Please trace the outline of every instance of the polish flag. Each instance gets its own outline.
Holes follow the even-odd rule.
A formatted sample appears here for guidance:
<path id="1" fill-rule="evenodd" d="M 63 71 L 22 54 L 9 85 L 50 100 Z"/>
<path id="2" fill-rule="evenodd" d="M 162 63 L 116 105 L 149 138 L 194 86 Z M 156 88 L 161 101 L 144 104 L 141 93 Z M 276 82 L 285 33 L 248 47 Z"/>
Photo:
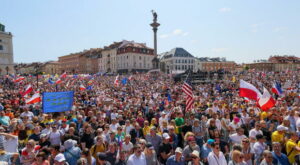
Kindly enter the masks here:
<path id="1" fill-rule="evenodd" d="M 133 75 L 129 76 L 129 78 L 128 78 L 130 81 L 133 80 L 133 76 L 131 76 Z"/>
<path id="2" fill-rule="evenodd" d="M 66 78 L 67 76 L 66 72 L 65 72 L 59 77 L 62 78 Z"/>
<path id="3" fill-rule="evenodd" d="M 119 86 L 119 75 L 117 75 L 115 79 L 114 84 L 115 86 Z"/>
<path id="4" fill-rule="evenodd" d="M 35 93 L 30 99 L 26 99 L 25 103 L 26 101 L 26 104 L 34 104 L 40 102 L 41 102 L 41 97 L 39 92 Z"/>
<path id="5" fill-rule="evenodd" d="M 262 94 L 260 92 L 256 87 L 249 83 L 243 80 L 240 80 L 239 96 L 241 97 L 245 97 L 250 99 L 257 100 L 261 97 Z"/>
<path id="6" fill-rule="evenodd" d="M 22 96 L 23 97 L 27 96 L 29 93 L 33 91 L 33 89 L 31 85 L 30 84 L 26 86 L 25 91 L 21 94 Z"/>
<path id="7" fill-rule="evenodd" d="M 81 84 L 79 87 L 80 90 L 83 91 L 87 89 Z"/>
<path id="8" fill-rule="evenodd" d="M 281 88 L 279 83 L 277 82 L 273 83 L 273 85 L 271 91 L 279 96 L 280 96 L 284 93 L 283 92 Z"/>
<path id="9" fill-rule="evenodd" d="M 25 79 L 24 77 L 20 77 L 16 79 L 15 78 L 14 82 L 19 82 Z"/>
<path id="10" fill-rule="evenodd" d="M 261 110 L 266 111 L 275 106 L 276 102 L 272 97 L 266 88 L 264 88 L 264 90 L 263 94 L 258 101 L 258 105 L 259 104 Z"/>
<path id="11" fill-rule="evenodd" d="M 61 81 L 63 80 L 59 79 L 57 80 L 56 80 L 55 84 L 59 84 L 63 82 Z"/>

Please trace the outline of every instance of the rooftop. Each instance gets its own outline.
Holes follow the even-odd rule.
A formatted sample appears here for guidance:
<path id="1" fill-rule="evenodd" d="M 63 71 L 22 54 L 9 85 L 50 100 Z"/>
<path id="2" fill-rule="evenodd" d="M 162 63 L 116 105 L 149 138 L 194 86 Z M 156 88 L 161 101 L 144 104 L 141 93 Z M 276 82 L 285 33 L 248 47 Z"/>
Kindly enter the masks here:
<path id="1" fill-rule="evenodd" d="M 182 48 L 177 48 L 179 47 L 175 48 L 174 48 L 167 52 L 161 53 L 160 55 L 161 59 L 163 59 L 173 57 L 195 57 L 189 53 L 189 52 Z"/>

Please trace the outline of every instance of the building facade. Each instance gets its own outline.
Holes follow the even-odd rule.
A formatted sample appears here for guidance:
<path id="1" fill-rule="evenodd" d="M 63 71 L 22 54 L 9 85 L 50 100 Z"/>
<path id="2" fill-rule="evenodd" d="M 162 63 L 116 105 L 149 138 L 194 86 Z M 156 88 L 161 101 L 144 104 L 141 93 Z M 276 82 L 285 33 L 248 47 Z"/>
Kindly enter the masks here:
<path id="1" fill-rule="evenodd" d="M 103 73 L 103 72 L 118 73 L 122 73 L 137 72 L 135 71 L 141 72 L 145 72 L 153 68 L 152 65 L 152 61 L 155 57 L 153 49 L 146 46 L 146 44 L 142 43 L 137 43 L 133 41 L 127 41 L 125 40 L 120 42 L 116 42 L 110 45 L 103 48 L 101 55 L 99 59 L 99 71 Z"/>
<path id="2" fill-rule="evenodd" d="M 49 61 L 51 62 L 47 62 L 41 65 L 40 71 L 44 73 L 44 74 L 48 74 L 55 75 L 53 74 L 58 74 L 62 73 L 60 71 L 60 65 L 58 61 Z"/>
<path id="3" fill-rule="evenodd" d="M 173 48 L 173 49 L 167 52 L 165 52 L 161 54 L 160 55 L 161 70 L 164 72 L 169 74 L 169 73 L 173 74 L 182 73 L 189 69 L 195 71 L 195 60 L 196 58 L 183 48 Z"/>
<path id="4" fill-rule="evenodd" d="M 9 32 L 5 32 L 5 26 L 1 24 L 0 25 L 0 75 L 2 75 L 10 73 L 14 73 L 14 66 L 13 51 L 12 34 Z"/>
<path id="5" fill-rule="evenodd" d="M 245 64 L 245 67 L 249 69 L 254 69 L 258 71 L 265 71 L 269 72 L 270 71 L 274 71 L 274 64 L 270 62 L 254 62 L 256 63 Z"/>
<path id="6" fill-rule="evenodd" d="M 300 58 L 295 56 L 289 56 L 285 55 L 287 56 L 272 56 L 267 60 L 272 63 L 273 63 L 274 71 L 285 71 L 289 70 L 292 71 L 299 70 L 300 68 Z"/>
<path id="7" fill-rule="evenodd" d="M 199 66 L 196 66 L 197 70 L 206 71 L 216 71 L 220 70 L 229 71 L 234 71 L 235 69 L 236 63 L 233 61 L 226 61 L 226 58 L 218 58 L 220 57 L 215 58 L 203 57 L 201 58 L 197 58 L 197 65 Z"/>

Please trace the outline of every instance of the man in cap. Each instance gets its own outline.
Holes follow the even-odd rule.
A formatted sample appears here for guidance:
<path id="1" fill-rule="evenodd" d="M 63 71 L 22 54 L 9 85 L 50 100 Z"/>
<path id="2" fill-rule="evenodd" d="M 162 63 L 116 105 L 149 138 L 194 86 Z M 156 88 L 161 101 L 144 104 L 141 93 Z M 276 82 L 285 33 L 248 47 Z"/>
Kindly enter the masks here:
<path id="1" fill-rule="evenodd" d="M 166 164 L 167 165 L 185 165 L 184 156 L 183 158 L 182 152 L 183 152 L 181 148 L 179 147 L 177 147 L 175 151 L 175 155 L 170 156 L 167 161 Z"/>
<path id="2" fill-rule="evenodd" d="M 207 158 L 209 153 L 212 151 L 211 144 L 215 142 L 215 140 L 213 139 L 209 139 L 208 138 L 207 143 L 204 144 L 201 149 L 201 160 L 205 163 L 203 164 L 208 164 Z"/>
<path id="3" fill-rule="evenodd" d="M 191 160 L 192 160 L 191 155 L 191 153 L 195 150 L 197 150 L 200 154 L 200 148 L 196 143 L 195 138 L 193 136 L 189 136 L 191 137 L 188 137 L 187 142 L 188 140 L 188 146 L 187 144 L 183 150 L 183 156 L 185 157 L 185 161 L 187 162 Z"/>
<path id="4" fill-rule="evenodd" d="M 65 156 L 61 153 L 60 153 L 56 155 L 54 159 L 54 165 L 68 165 L 68 163 L 66 163 L 66 161 Z"/>
<path id="5" fill-rule="evenodd" d="M 112 165 L 107 161 L 106 160 L 107 155 L 104 153 L 98 153 L 97 158 L 97 164 L 100 165 Z"/>
<path id="6" fill-rule="evenodd" d="M 273 132 L 271 137 L 272 141 L 272 143 L 275 142 L 280 142 L 278 143 L 284 144 L 284 141 L 285 133 L 288 129 L 288 128 L 282 125 L 278 125 L 280 126 L 277 126 L 277 131 Z"/>
<path id="7" fill-rule="evenodd" d="M 159 145 L 160 145 L 162 140 L 161 136 L 157 135 L 156 132 L 156 127 L 153 126 L 150 130 L 150 135 L 149 133 L 146 137 L 146 141 L 151 143 L 153 145 L 156 152 L 156 153 L 160 153 L 158 152 L 159 150 Z"/>
<path id="8" fill-rule="evenodd" d="M 159 161 L 163 164 L 165 164 L 167 160 L 172 154 L 173 153 L 172 146 L 169 142 L 170 137 L 168 133 L 163 133 L 162 137 L 163 141 L 162 139 L 162 143 L 159 147 Z"/>

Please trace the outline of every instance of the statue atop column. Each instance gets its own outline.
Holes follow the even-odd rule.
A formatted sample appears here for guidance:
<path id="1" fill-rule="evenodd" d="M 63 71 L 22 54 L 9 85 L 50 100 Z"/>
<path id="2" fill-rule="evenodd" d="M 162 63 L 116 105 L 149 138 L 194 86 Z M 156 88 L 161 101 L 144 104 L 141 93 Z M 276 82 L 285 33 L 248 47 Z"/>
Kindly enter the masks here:
<path id="1" fill-rule="evenodd" d="M 153 22 L 157 22 L 157 13 L 153 10 L 151 10 L 151 11 L 153 15 Z"/>

